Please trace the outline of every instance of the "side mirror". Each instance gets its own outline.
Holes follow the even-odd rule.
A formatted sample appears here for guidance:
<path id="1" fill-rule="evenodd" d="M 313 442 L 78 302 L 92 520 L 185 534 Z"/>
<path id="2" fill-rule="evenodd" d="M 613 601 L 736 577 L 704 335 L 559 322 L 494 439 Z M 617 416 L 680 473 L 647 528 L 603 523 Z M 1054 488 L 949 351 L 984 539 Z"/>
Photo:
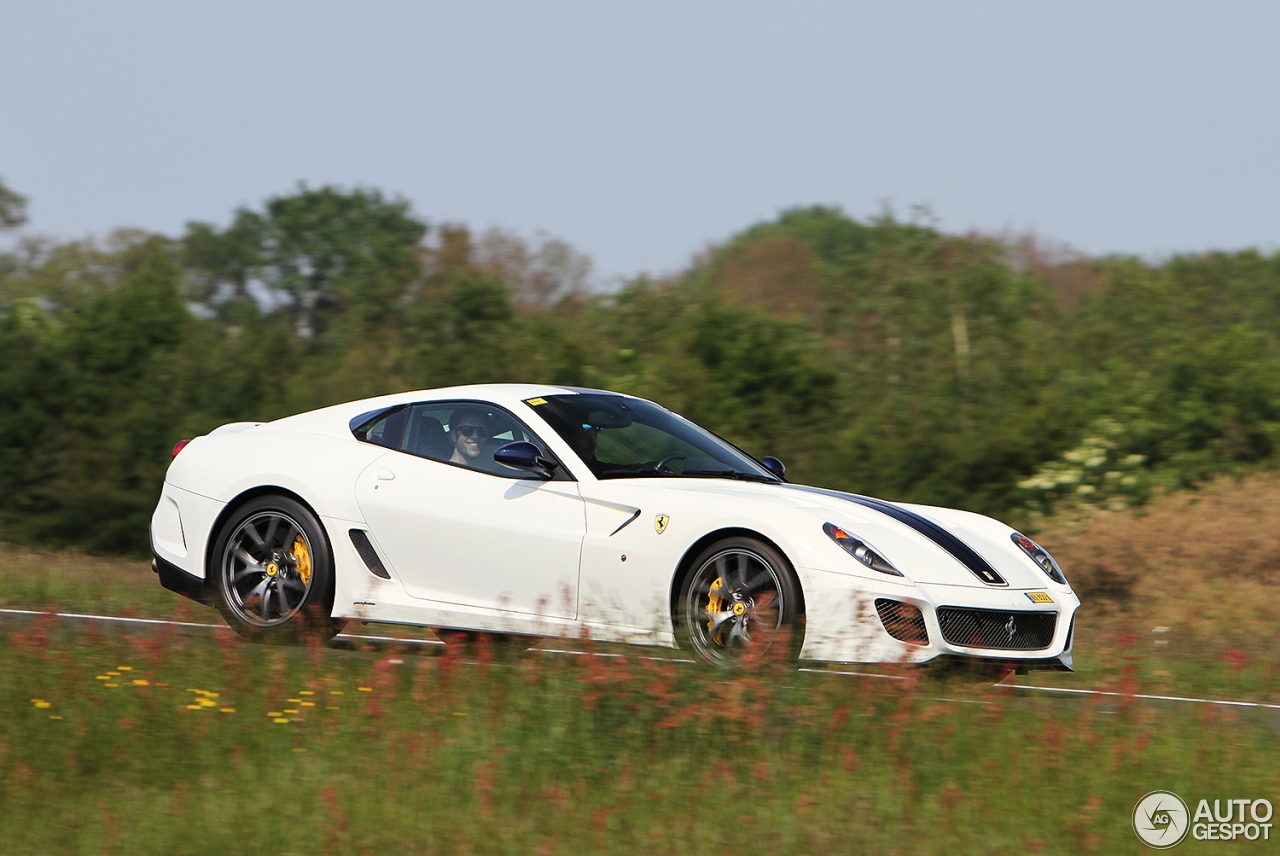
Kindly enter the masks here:
<path id="1" fill-rule="evenodd" d="M 773 474 L 779 478 L 783 478 L 786 470 L 785 465 L 777 458 L 773 456 L 765 456 L 761 461 L 762 465 Z"/>
<path id="2" fill-rule="evenodd" d="M 540 450 L 532 443 L 525 441 L 517 441 L 505 445 L 497 449 L 494 453 L 494 459 L 497 463 L 513 468 L 530 471 L 539 477 L 545 479 L 550 479 L 556 466 L 554 462 L 541 456 Z"/>

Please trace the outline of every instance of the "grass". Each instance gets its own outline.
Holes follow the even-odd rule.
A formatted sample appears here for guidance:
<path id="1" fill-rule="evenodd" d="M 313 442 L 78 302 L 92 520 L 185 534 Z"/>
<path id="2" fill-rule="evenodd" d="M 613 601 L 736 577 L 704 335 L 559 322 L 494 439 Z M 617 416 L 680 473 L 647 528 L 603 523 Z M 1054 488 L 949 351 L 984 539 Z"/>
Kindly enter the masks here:
<path id="1" fill-rule="evenodd" d="M 637 657 L 556 657 L 534 654 L 508 660 L 251 646 L 228 637 L 103 633 L 45 620 L 7 636 L 0 702 L 0 837 L 10 853 L 709 853 L 987 853 L 1135 851 L 1128 813 L 1141 794 L 1157 788 L 1204 795 L 1275 794 L 1274 719 L 1212 707 L 1165 707 L 1121 699 L 1034 699 L 907 676 L 902 680 L 796 673 L 765 663 L 732 675 Z"/>
<path id="2" fill-rule="evenodd" d="M 79 553 L 43 551 L 0 542 L 0 607 L 23 609 L 52 609 L 124 616 L 166 617 L 173 612 L 182 599 L 161 587 L 148 561 L 93 556 Z M 191 615 L 204 614 L 204 610 L 193 604 Z"/>
<path id="3" fill-rule="evenodd" d="M 988 688 L 888 666 L 882 678 L 800 673 L 765 662 L 729 674 L 643 656 L 476 655 L 247 645 L 223 630 L 131 631 L 42 617 L 8 622 L 0 632 L 0 849 L 11 854 L 756 853 L 1145 853 L 1129 826 L 1133 805 L 1148 790 L 1169 789 L 1189 800 L 1244 797 L 1280 800 L 1276 711 L 1140 701 L 1134 693 L 1280 701 L 1280 673 L 1268 611 L 1277 604 L 1267 516 L 1280 486 L 1266 481 L 1212 487 L 1194 502 L 1166 497 L 1144 512 L 1052 522 L 1037 533 L 1086 594 L 1077 631 L 1077 675 L 1039 674 L 1014 682 L 1108 689 L 1120 697 L 1069 697 Z M 217 615 L 160 589 L 147 564 L 4 548 L 0 553 L 0 605 L 216 621 Z M 1232 579 L 1241 561 L 1220 544 L 1247 525 L 1248 573 Z M 1224 590 L 1235 593 L 1201 610 L 1186 599 Z M 1178 852 L 1218 852 L 1226 845 L 1187 840 Z M 1107 575 L 1131 574 L 1128 586 L 1113 586 Z"/>

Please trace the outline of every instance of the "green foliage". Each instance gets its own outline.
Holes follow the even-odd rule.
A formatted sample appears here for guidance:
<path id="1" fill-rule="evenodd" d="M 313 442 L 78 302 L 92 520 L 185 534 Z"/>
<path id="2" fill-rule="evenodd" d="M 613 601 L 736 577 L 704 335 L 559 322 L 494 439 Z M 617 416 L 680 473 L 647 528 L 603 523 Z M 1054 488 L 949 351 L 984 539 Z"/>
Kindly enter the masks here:
<path id="1" fill-rule="evenodd" d="M 26 223 L 26 198 L 12 190 L 0 179 L 0 229 L 13 228 Z"/>
<path id="2" fill-rule="evenodd" d="M 1058 459 L 1042 464 L 1032 476 L 1019 482 L 1019 487 L 1030 494 L 1033 507 L 1047 511 L 1060 503 L 1074 503 L 1119 508 L 1144 502 L 1150 493 L 1150 481 L 1144 468 L 1146 457 L 1138 453 L 1123 454 L 1125 427 L 1116 421 L 1105 417 L 1094 422 L 1080 445 L 1066 452 Z"/>
<path id="3" fill-rule="evenodd" d="M 23 324 L 18 313 L 11 313 L 4 340 L 5 352 L 26 355 L 22 362 L 10 365 L 3 394 L 5 418 L 1 430 L 19 450 L 19 461 L 5 468 L 7 487 L 0 506 L 18 533 L 57 543 L 79 543 L 93 549 L 123 550 L 137 543 L 136 528 L 146 526 L 149 516 L 137 499 L 163 479 L 165 443 L 175 413 L 166 388 L 172 380 L 166 359 L 181 340 L 189 317 L 178 299 L 179 272 L 161 239 L 150 238 L 121 250 L 108 277 L 115 282 L 111 288 L 85 296 L 81 303 L 61 313 L 57 324 Z"/>
<path id="4" fill-rule="evenodd" d="M 418 247 L 428 227 L 410 215 L 407 201 L 386 201 L 378 190 L 344 191 L 329 185 L 313 191 L 302 184 L 295 194 L 268 199 L 263 213 L 241 208 L 228 230 L 221 232 L 206 224 L 190 224 L 184 244 L 186 261 L 199 272 L 194 294 L 207 302 L 228 296 L 244 300 L 254 282 L 278 299 L 287 300 L 300 339 L 307 339 L 327 328 L 333 315 L 346 313 L 372 326 L 385 322 L 420 271 Z"/>
<path id="5" fill-rule="evenodd" d="M 1280 255 L 1212 253 L 1155 264 L 1124 257 L 1049 263 L 997 240 L 941 234 L 923 216 L 903 223 L 888 213 L 863 223 L 825 206 L 793 210 L 743 231 L 675 280 L 630 282 L 614 295 L 582 293 L 589 262 L 556 240 L 534 249 L 496 230 L 476 240 L 458 224 L 428 229 L 401 200 L 387 200 L 376 190 L 302 187 L 255 210 L 241 209 L 226 228 L 193 223 L 177 242 L 139 232 L 117 232 L 103 244 L 28 241 L 0 259 L 0 514 L 8 537 L 78 544 L 92 549 L 146 551 L 146 521 L 173 443 L 233 420 L 263 421 L 334 402 L 400 390 L 489 381 L 532 381 L 616 389 L 656 400 L 711 428 L 755 456 L 778 455 L 795 481 L 1018 518 L 1062 504 L 1139 503 L 1154 489 L 1191 487 L 1218 472 L 1275 466 L 1280 443 Z"/>

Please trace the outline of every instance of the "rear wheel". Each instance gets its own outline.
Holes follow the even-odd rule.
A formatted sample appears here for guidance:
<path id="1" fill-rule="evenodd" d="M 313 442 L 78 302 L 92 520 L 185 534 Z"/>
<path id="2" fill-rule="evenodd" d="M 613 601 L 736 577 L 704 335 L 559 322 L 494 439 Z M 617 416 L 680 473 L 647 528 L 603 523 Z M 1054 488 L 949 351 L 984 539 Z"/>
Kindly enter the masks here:
<path id="1" fill-rule="evenodd" d="M 247 502 L 224 524 L 214 548 L 214 588 L 217 604 L 229 625 L 244 637 L 264 641 L 292 641 L 305 634 L 330 638 L 340 630 L 343 623 L 330 618 L 333 593 L 333 562 L 328 542 L 315 516 L 300 503 L 282 496 L 263 496 Z"/>
<path id="2" fill-rule="evenodd" d="M 675 626 L 680 644 L 704 661 L 719 664 L 733 663 L 748 654 L 758 655 L 782 645 L 781 655 L 794 661 L 803 642 L 803 607 L 800 586 L 788 561 L 771 546 L 752 538 L 731 538 L 715 543 L 698 556 L 684 582 L 677 603 Z"/>

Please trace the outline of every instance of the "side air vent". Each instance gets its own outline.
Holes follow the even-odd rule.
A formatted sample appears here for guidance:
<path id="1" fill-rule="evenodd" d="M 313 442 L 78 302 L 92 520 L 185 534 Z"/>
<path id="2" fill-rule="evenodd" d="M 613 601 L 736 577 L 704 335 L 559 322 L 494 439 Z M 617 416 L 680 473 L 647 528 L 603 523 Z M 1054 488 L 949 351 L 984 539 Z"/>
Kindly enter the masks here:
<path id="1" fill-rule="evenodd" d="M 929 645 L 928 631 L 922 613 L 917 606 L 890 599 L 880 598 L 875 600 L 875 607 L 885 629 L 892 637 L 900 641 L 923 645 Z"/>
<path id="2" fill-rule="evenodd" d="M 369 540 L 364 530 L 358 529 L 351 529 L 349 533 L 353 545 L 371 573 L 380 578 L 389 580 L 390 576 Z"/>

